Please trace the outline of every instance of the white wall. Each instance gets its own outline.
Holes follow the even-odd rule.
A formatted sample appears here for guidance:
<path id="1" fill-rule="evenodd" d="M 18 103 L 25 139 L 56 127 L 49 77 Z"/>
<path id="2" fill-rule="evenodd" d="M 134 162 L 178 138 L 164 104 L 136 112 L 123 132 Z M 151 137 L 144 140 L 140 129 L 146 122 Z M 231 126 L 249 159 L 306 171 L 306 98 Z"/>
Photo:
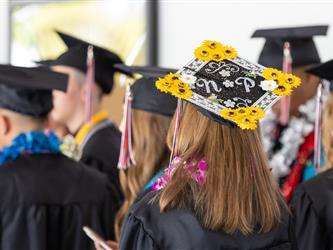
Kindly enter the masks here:
<path id="1" fill-rule="evenodd" d="M 7 63 L 9 60 L 9 35 L 10 31 L 9 18 L 9 0 L 0 0 L 0 63 Z"/>
<path id="2" fill-rule="evenodd" d="M 179 0 L 175 1 L 169 0 L 160 0 L 160 28 L 159 34 L 160 62 L 160 66 L 178 67 L 183 65 L 192 58 L 194 48 L 200 45 L 201 41 L 206 40 L 216 40 L 221 42 L 226 45 L 230 45 L 235 47 L 241 56 L 250 60 L 256 61 L 265 39 L 250 39 L 252 32 L 257 28 L 266 28 L 275 27 L 330 24 L 331 28 L 328 33 L 328 37 L 316 37 L 315 40 L 321 56 L 323 60 L 333 59 L 333 1 L 282 0 L 278 1 L 268 0 L 229 1 L 225 0 L 216 1 L 206 0 Z"/>

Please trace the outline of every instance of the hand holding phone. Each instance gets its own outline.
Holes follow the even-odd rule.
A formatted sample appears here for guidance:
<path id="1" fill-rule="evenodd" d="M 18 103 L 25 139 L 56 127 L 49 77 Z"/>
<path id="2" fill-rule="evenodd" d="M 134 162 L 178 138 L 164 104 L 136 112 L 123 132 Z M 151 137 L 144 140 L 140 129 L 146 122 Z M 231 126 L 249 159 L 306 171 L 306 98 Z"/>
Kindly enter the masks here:
<path id="1" fill-rule="evenodd" d="M 95 242 L 96 242 L 105 250 L 111 250 L 113 249 L 109 246 L 108 245 L 104 239 L 93 230 L 87 226 L 85 226 L 84 225 L 83 230 L 89 238 Z"/>

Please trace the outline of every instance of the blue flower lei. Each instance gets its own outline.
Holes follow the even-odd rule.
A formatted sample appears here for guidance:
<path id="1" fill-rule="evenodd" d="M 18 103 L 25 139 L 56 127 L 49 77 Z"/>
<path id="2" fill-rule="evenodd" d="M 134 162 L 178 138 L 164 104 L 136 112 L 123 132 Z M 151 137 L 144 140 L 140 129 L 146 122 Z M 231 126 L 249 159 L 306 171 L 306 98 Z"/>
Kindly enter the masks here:
<path id="1" fill-rule="evenodd" d="M 0 164 L 2 164 L 9 160 L 13 160 L 17 158 L 21 155 L 28 154 L 34 154 L 51 153 L 55 154 L 60 153 L 60 148 L 61 142 L 53 132 L 48 135 L 42 132 L 33 132 L 26 133 L 22 133 L 13 140 L 11 146 L 3 148 L 2 152 L 0 152 Z"/>

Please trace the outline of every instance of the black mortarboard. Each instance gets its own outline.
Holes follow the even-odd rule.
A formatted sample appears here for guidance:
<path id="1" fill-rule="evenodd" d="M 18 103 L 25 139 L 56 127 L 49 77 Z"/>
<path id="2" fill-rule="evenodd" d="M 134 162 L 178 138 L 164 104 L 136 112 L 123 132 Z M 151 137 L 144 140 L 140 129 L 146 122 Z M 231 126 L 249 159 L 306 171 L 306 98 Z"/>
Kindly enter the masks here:
<path id="1" fill-rule="evenodd" d="M 308 73 L 315 75 L 323 79 L 325 79 L 329 81 L 330 83 L 330 91 L 333 91 L 333 59 L 331 60 L 326 62 L 315 66 L 307 70 Z"/>
<path id="2" fill-rule="evenodd" d="M 118 64 L 114 67 L 129 75 L 140 74 L 142 77 L 137 80 L 131 85 L 132 103 L 132 108 L 163 115 L 167 116 L 171 116 L 174 114 L 177 104 L 176 98 L 161 92 L 157 90 L 155 86 L 155 82 L 157 78 L 171 72 L 176 72 L 177 70 L 173 69 L 157 67 L 141 66 L 129 66 L 121 64 Z"/>
<path id="3" fill-rule="evenodd" d="M 317 49 L 313 40 L 313 36 L 325 36 L 327 33 L 328 27 L 329 26 L 325 25 L 320 26 L 292 27 L 286 28 L 264 29 L 260 29 L 256 30 L 252 36 L 254 38 L 262 37 L 267 39 L 262 50 L 259 57 L 258 63 L 264 65 L 268 67 L 272 67 L 282 69 L 283 61 L 283 50 L 285 42 L 289 42 L 291 51 L 292 63 L 292 68 L 303 66 L 320 63 L 320 58 Z"/>
<path id="4" fill-rule="evenodd" d="M 105 94 L 110 93 L 113 87 L 114 81 L 114 74 L 116 71 L 113 66 L 117 63 L 123 63 L 119 56 L 114 53 L 110 51 L 95 45 L 89 43 L 61 32 L 57 31 L 58 34 L 61 38 L 68 48 L 68 50 L 54 60 L 42 61 L 38 63 L 48 66 L 63 65 L 72 67 L 86 73 L 87 69 L 87 50 L 90 45 L 92 45 L 94 49 L 95 67 L 95 80 Z"/>
<path id="5" fill-rule="evenodd" d="M 52 100 L 52 90 L 54 89 L 66 91 L 68 80 L 68 75 L 54 72 L 46 68 L 39 67 L 33 68 L 18 67 L 9 65 L 0 65 L 0 108 L 6 109 L 26 115 L 37 117 L 44 117 L 53 109 Z"/>
<path id="6" fill-rule="evenodd" d="M 218 42 L 214 41 L 204 41 L 201 45 L 195 49 L 193 59 L 179 70 L 176 74 L 169 74 L 155 82 L 157 88 L 162 92 L 168 93 L 174 96 L 187 101 L 197 106 L 199 111 L 211 119 L 224 125 L 233 126 L 237 125 L 243 129 L 255 129 L 257 126 L 257 122 L 265 116 L 265 111 L 275 103 L 282 96 L 290 95 L 294 89 L 300 85 L 300 78 L 290 74 L 285 74 L 277 69 L 269 68 L 250 62 L 243 58 L 239 57 L 237 51 L 233 48 L 229 46 L 225 46 Z"/>

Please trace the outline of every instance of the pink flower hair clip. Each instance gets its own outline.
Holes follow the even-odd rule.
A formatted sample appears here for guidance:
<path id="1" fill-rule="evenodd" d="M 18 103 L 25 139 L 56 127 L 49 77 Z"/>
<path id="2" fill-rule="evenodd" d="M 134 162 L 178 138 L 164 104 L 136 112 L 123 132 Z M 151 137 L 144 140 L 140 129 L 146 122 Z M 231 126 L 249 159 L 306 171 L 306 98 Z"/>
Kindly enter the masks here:
<path id="1" fill-rule="evenodd" d="M 191 162 L 189 163 L 184 162 L 184 167 L 189 173 L 192 179 L 198 183 L 199 185 L 203 185 L 205 182 L 208 174 L 207 173 L 207 168 L 208 166 L 205 160 L 201 159 L 198 163 L 197 165 L 197 169 L 195 169 L 195 167 Z M 182 160 L 179 156 L 176 156 L 171 162 L 168 168 L 165 170 L 163 175 L 156 180 L 152 186 L 152 191 L 158 191 L 164 188 L 168 183 L 171 179 L 176 169 L 176 165 Z"/>

